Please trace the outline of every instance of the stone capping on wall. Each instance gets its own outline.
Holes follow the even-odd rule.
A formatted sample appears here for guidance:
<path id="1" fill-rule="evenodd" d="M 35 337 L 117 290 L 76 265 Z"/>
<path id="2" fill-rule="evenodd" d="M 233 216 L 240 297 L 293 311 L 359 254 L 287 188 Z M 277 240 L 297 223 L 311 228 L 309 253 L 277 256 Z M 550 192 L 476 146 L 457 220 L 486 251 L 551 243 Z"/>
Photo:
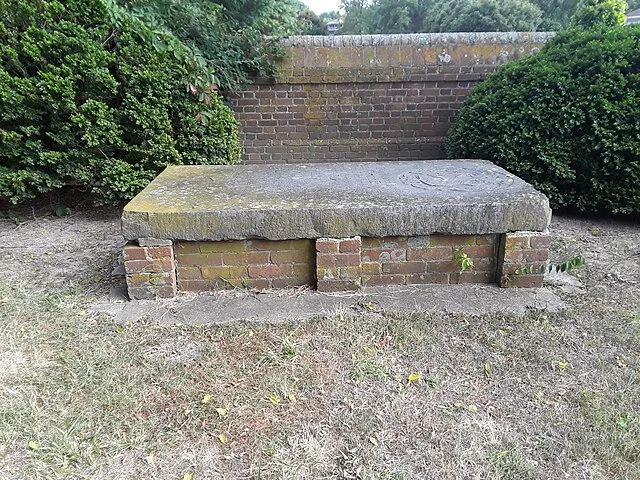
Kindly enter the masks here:
<path id="1" fill-rule="evenodd" d="M 403 34 L 353 35 L 313 36 L 293 36 L 280 40 L 279 45 L 284 48 L 325 47 L 391 46 L 396 45 L 410 45 L 414 46 L 425 45 L 431 46 L 446 45 L 484 45 L 545 43 L 555 36 L 555 32 L 471 32 L 469 33 L 427 33 Z"/>

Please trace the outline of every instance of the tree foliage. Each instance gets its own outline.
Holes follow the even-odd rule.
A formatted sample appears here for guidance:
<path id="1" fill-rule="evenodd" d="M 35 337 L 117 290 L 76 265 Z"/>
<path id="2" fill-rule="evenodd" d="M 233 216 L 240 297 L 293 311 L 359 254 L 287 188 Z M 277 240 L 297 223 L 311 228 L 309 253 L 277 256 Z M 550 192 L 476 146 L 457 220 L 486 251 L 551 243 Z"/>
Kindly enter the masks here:
<path id="1" fill-rule="evenodd" d="M 298 10 L 302 4 L 292 1 L 278 2 L 274 0 L 234 0 L 214 2 L 209 0 L 117 0 L 121 6 L 155 31 L 174 36 L 205 59 L 207 67 L 215 73 L 216 79 L 222 89 L 233 90 L 240 88 L 250 82 L 253 77 L 266 77 L 275 75 L 276 69 L 272 60 L 278 52 L 274 41 L 267 39 L 265 35 L 275 36 L 292 34 L 298 31 Z M 284 11 L 288 13 L 281 18 L 276 16 Z"/>
<path id="2" fill-rule="evenodd" d="M 537 54 L 506 65 L 475 89 L 466 101 L 449 133 L 447 149 L 451 157 L 488 159 L 530 182 L 549 197 L 554 207 L 571 207 L 590 212 L 640 213 L 640 131 L 637 124 L 640 114 L 640 26 L 564 30 Z"/>
<path id="3" fill-rule="evenodd" d="M 626 0 L 584 0 L 579 6 L 575 14 L 571 19 L 571 24 L 575 26 L 579 26 L 587 28 L 608 27 L 613 27 L 623 25 L 626 19 L 625 11 L 627 7 Z"/>
<path id="4" fill-rule="evenodd" d="M 18 202 L 69 184 L 90 186 L 100 202 L 117 203 L 132 197 L 168 164 L 217 163 L 239 162 L 240 148 L 236 122 L 231 111 L 212 88 L 205 92 L 192 85 L 189 92 L 184 88 L 191 66 L 183 60 L 177 43 L 169 51 L 161 37 L 147 37 L 148 32 L 135 20 L 124 15 L 116 23 L 107 3 L 96 0 L 3 0 L 0 25 L 0 188 L 0 196 Z M 148 38 L 155 38 L 159 45 L 151 45 Z"/>
<path id="5" fill-rule="evenodd" d="M 340 33 L 361 34 L 384 33 L 453 32 L 558 30 L 568 25 L 570 17 L 574 14 L 578 0 L 342 0 L 342 8 L 345 13 L 344 25 Z"/>
<path id="6" fill-rule="evenodd" d="M 424 31 L 425 27 L 425 14 L 428 4 L 428 0 L 378 0 L 371 7 L 372 11 L 371 14 L 372 22 L 370 30 L 375 32 L 382 31 L 386 33 L 415 33 Z"/>
<path id="7" fill-rule="evenodd" d="M 537 29 L 543 31 L 557 31 L 569 25 L 570 18 L 575 12 L 579 0 L 535 0 L 531 1 L 542 11 L 542 20 Z"/>
<path id="8" fill-rule="evenodd" d="M 304 9 L 298 16 L 299 29 L 297 33 L 303 35 L 328 35 L 328 29 L 327 22 L 312 11 L 308 9 Z"/>
<path id="9" fill-rule="evenodd" d="M 439 32 L 481 32 L 504 31 L 535 31 L 541 20 L 542 12 L 538 7 L 525 0 L 436 0 L 433 6 L 431 15 L 428 23 L 430 31 Z"/>

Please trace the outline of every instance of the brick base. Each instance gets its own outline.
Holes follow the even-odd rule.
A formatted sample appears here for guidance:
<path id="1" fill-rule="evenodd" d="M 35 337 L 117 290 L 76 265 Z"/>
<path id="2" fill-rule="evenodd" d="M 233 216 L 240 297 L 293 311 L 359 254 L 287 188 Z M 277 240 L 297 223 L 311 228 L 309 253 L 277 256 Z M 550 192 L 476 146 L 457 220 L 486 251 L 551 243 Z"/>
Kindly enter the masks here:
<path id="1" fill-rule="evenodd" d="M 363 286 L 422 284 L 490 283 L 497 281 L 501 287 L 541 287 L 544 275 L 540 270 L 547 265 L 550 238 L 547 232 L 516 232 L 500 235 L 448 235 L 436 234 L 424 236 L 371 238 L 367 237 L 305 239 L 280 241 L 254 240 L 210 242 L 173 242 L 151 239 L 141 239 L 137 244 L 129 243 L 124 250 L 125 266 L 130 296 L 133 300 L 175 296 L 176 290 L 197 292 L 233 288 L 275 289 L 308 285 L 317 287 L 318 291 L 327 292 L 358 290 Z M 463 272 L 461 265 L 455 260 L 456 252 L 465 253 L 473 263 L 473 267 Z M 522 268 L 535 268 L 535 274 L 522 273 Z"/>
<path id="2" fill-rule="evenodd" d="M 501 236 L 499 252 L 499 257 L 502 261 L 498 264 L 498 285 L 504 287 L 538 288 L 542 286 L 544 277 L 544 269 L 548 266 L 550 239 L 548 232 L 513 232 Z M 522 272 L 519 270 L 531 268 L 537 273 L 531 274 Z"/>
<path id="3" fill-rule="evenodd" d="M 317 263 L 316 273 L 318 291 L 328 292 L 358 290 L 361 286 L 362 269 L 361 262 L 361 237 L 357 237 L 339 239 L 323 238 L 316 240 Z"/>
<path id="4" fill-rule="evenodd" d="M 174 252 L 172 242 L 152 239 L 140 239 L 138 244 L 131 242 L 125 245 L 123 254 L 127 285 L 130 298 L 139 300 L 144 299 L 169 298 L 175 296 L 177 288 L 176 282 Z"/>
<path id="5" fill-rule="evenodd" d="M 362 259 L 363 277 L 363 285 L 431 284 L 488 283 L 495 281 L 497 243 L 497 235 L 435 235 L 428 236 L 369 238 L 363 239 Z M 473 261 L 473 268 L 465 272 L 461 272 L 461 266 L 453 259 L 457 249 L 467 254 Z"/>
<path id="6" fill-rule="evenodd" d="M 303 240 L 281 241 L 255 240 L 210 242 L 177 242 L 175 246 L 178 286 L 181 291 L 206 291 L 241 287 L 263 289 L 274 289 L 315 284 L 315 263 L 314 240 Z"/>

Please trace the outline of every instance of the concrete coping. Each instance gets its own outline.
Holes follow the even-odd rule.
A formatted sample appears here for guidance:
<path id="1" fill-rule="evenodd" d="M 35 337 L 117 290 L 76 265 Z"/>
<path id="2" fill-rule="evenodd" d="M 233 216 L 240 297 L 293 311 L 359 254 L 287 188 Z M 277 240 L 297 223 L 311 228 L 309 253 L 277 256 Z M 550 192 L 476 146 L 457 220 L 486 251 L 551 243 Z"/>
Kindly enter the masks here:
<path id="1" fill-rule="evenodd" d="M 370 237 L 427 235 L 432 233 L 455 234 L 484 234 L 520 231 L 544 231 L 549 225 L 551 212 L 547 198 L 527 183 L 488 161 L 476 160 L 432 160 L 428 161 L 269 165 L 201 166 L 170 166 L 125 206 L 122 218 L 123 235 L 129 240 L 144 238 L 199 241 L 238 240 L 256 238 L 275 240 L 307 238 L 366 236 Z"/>
<path id="2" fill-rule="evenodd" d="M 280 40 L 280 45 L 285 48 L 326 47 L 348 47 L 396 45 L 448 45 L 465 44 L 480 45 L 545 43 L 555 36 L 555 32 L 471 32 L 467 33 L 427 33 L 405 34 L 367 35 L 302 36 L 293 36 Z"/>

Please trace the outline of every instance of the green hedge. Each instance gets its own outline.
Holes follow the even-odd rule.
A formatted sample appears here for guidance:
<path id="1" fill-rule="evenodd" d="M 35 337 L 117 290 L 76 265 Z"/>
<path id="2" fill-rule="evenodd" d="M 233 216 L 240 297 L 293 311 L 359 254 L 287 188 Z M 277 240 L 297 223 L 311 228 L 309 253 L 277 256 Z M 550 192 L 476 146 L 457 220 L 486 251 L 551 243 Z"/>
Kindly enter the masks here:
<path id="1" fill-rule="evenodd" d="M 506 65 L 480 85 L 469 96 L 448 136 L 447 150 L 450 157 L 489 159 L 523 178 L 548 195 L 554 207 L 573 207 L 583 211 L 626 213 L 640 213 L 640 26 L 589 30 L 572 29 L 560 33 L 537 54 Z"/>
<path id="2" fill-rule="evenodd" d="M 169 53 L 160 53 L 141 39 L 132 28 L 112 28 L 108 7 L 99 0 L 6 0 L 1 3 L 0 49 L 0 196 L 16 203 L 67 185 L 90 186 L 100 203 L 120 203 L 132 197 L 169 164 L 214 164 L 238 162 L 240 157 L 238 127 L 231 111 L 217 94 L 211 96 L 211 102 L 206 105 L 186 91 L 186 67 Z"/>

